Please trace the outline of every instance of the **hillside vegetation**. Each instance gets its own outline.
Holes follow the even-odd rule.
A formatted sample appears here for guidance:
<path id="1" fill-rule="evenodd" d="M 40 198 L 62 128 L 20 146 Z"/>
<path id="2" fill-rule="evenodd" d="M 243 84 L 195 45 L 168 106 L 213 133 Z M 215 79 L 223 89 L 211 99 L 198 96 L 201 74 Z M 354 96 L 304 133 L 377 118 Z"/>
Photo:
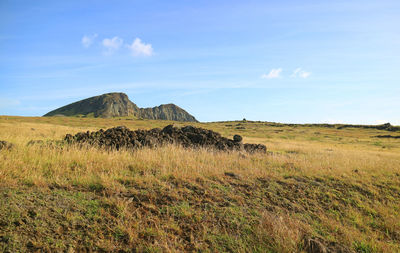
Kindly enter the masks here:
<path id="1" fill-rule="evenodd" d="M 15 117 L 1 116 L 0 121 L 0 139 L 14 144 L 13 148 L 0 150 L 0 252 L 60 251 L 69 252 L 165 252 L 187 251 L 224 252 L 400 252 L 400 139 L 391 137 L 400 135 L 397 130 L 351 127 L 307 125 L 287 125 L 263 122 L 248 122 L 190 123 L 147 120 L 56 117 Z M 70 145 L 60 142 L 66 134 L 98 130 L 123 125 L 131 129 L 162 128 L 169 124 L 180 126 L 191 125 L 213 130 L 229 138 L 238 133 L 246 143 L 261 143 L 267 146 L 267 153 L 222 152 L 204 149 L 188 149 L 171 145 L 163 147 L 116 151 Z M 382 138 L 376 136 L 392 136 Z"/>

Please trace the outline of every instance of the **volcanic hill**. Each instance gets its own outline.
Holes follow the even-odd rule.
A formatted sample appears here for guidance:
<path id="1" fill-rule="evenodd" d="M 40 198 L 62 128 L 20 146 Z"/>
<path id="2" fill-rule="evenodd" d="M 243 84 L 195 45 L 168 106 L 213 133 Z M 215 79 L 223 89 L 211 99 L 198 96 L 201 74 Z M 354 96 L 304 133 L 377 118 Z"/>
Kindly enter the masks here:
<path id="1" fill-rule="evenodd" d="M 168 104 L 162 105 L 152 108 L 139 108 L 136 104 L 129 100 L 128 96 L 124 93 L 108 93 L 98 96 L 91 97 L 80 101 L 78 101 L 51 111 L 44 115 L 45 117 L 50 116 L 74 116 L 97 117 L 107 118 L 116 117 L 130 117 L 146 119 L 163 120 L 185 121 L 190 122 L 198 122 L 195 118 L 183 109 L 173 104 Z"/>

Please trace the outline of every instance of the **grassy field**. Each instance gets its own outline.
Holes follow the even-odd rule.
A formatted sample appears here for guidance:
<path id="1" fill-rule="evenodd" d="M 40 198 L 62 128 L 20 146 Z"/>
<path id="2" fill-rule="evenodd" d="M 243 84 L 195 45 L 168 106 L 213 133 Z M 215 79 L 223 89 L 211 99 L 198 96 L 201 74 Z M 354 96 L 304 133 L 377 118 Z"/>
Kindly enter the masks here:
<path id="1" fill-rule="evenodd" d="M 311 252 L 310 245 L 323 245 L 333 252 L 400 252 L 400 139 L 376 138 L 377 135 L 400 135 L 400 133 L 374 129 L 346 128 L 274 124 L 263 122 L 241 122 L 197 123 L 192 125 L 214 130 L 229 138 L 236 134 L 242 135 L 245 142 L 266 144 L 268 150 L 267 154 L 248 154 L 237 152 L 219 152 L 211 150 L 190 150 L 175 146 L 152 149 L 110 151 L 72 146 L 51 144 L 51 140 L 61 140 L 65 134 L 123 125 L 133 129 L 163 127 L 172 122 L 161 121 L 54 117 L 42 118 L 1 116 L 0 121 L 0 139 L 14 144 L 13 150 L 0 150 L 0 252 L 60 251 L 69 252 L 165 252 L 188 251 L 223 252 Z M 27 145 L 32 140 L 50 141 L 48 145 Z M 188 125 L 184 123 L 173 123 L 177 126 Z"/>

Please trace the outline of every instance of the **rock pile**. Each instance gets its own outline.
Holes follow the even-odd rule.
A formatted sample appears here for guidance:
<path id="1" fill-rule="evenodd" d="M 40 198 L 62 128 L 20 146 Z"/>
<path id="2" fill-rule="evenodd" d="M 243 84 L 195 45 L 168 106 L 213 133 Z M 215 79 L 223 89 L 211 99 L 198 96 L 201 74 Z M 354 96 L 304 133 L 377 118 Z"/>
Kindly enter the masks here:
<path id="1" fill-rule="evenodd" d="M 102 147 L 119 150 L 121 148 L 134 149 L 144 147 L 155 147 L 170 144 L 176 144 L 188 148 L 197 148 L 202 147 L 215 149 L 224 151 L 235 150 L 239 151 L 244 150 L 251 153 L 258 152 L 266 153 L 266 146 L 262 144 L 243 144 L 241 136 L 237 135 L 233 140 L 223 137 L 218 133 L 211 130 L 189 126 L 179 128 L 169 125 L 162 129 L 156 128 L 149 130 L 138 130 L 132 131 L 123 126 L 108 129 L 104 131 L 101 129 L 96 132 L 81 132 L 73 136 L 69 134 L 65 136 L 64 140 L 70 143 L 86 144 L 94 146 Z"/>

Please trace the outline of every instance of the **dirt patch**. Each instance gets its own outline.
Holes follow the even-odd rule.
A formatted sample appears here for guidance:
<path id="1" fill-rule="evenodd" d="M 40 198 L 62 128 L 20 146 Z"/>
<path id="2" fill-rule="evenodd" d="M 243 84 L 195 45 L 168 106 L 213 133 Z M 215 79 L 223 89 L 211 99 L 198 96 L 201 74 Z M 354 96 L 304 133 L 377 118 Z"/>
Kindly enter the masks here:
<path id="1" fill-rule="evenodd" d="M 175 144 L 190 148 L 201 148 L 199 147 L 210 148 L 224 151 L 237 150 L 235 151 L 259 152 L 266 153 L 266 146 L 262 144 L 243 144 L 241 136 L 237 135 L 233 140 L 223 137 L 218 133 L 211 130 L 189 126 L 179 128 L 169 125 L 162 129 L 156 128 L 149 130 L 137 130 L 133 131 L 123 126 L 108 129 L 104 131 L 101 129 L 96 132 L 81 132 L 73 136 L 68 133 L 63 139 L 69 143 L 78 143 L 114 149 L 126 148 L 133 149 L 144 147 L 155 147 L 170 144 Z"/>

